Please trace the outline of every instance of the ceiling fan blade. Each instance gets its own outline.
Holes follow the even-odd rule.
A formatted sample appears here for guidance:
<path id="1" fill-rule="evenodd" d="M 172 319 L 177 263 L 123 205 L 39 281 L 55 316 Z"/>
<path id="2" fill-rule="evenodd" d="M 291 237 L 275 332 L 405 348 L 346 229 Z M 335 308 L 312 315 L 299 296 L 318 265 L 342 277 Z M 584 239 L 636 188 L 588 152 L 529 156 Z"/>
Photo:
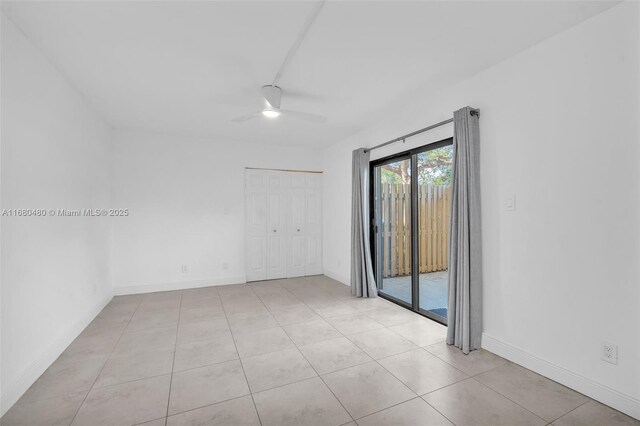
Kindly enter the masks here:
<path id="1" fill-rule="evenodd" d="M 233 122 L 243 122 L 257 117 L 260 116 L 261 112 L 259 111 L 253 113 L 237 117 L 231 120 Z"/>
<path id="2" fill-rule="evenodd" d="M 327 121 L 327 117 L 311 113 L 302 112 L 289 110 L 280 110 L 281 113 L 303 120 L 310 122 L 317 123 L 323 123 Z"/>

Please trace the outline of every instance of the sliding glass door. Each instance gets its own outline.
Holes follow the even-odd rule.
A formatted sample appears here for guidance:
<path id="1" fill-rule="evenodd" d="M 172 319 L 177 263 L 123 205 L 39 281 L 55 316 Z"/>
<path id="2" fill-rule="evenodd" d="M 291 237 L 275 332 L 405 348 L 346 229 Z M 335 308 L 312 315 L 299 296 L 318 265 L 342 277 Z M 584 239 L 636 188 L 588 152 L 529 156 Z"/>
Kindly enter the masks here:
<path id="1" fill-rule="evenodd" d="M 448 254 L 451 194 L 452 162 L 453 145 L 446 145 L 415 154 L 417 165 L 418 196 L 419 256 L 419 292 L 418 307 L 420 311 L 426 312 L 436 319 L 446 324 L 448 300 Z"/>
<path id="2" fill-rule="evenodd" d="M 447 323 L 449 223 L 450 217 L 453 140 L 448 139 L 371 163 L 372 188 L 371 204 L 372 226 L 372 242 L 376 279 L 380 295 L 392 301 L 445 324 Z"/>
<path id="3" fill-rule="evenodd" d="M 411 213 L 412 204 L 411 171 L 411 158 L 395 158 L 374 167 L 374 180 L 375 194 L 374 201 L 376 237 L 376 252 L 377 280 L 379 292 L 399 303 L 406 306 L 413 306 L 413 291 Z"/>

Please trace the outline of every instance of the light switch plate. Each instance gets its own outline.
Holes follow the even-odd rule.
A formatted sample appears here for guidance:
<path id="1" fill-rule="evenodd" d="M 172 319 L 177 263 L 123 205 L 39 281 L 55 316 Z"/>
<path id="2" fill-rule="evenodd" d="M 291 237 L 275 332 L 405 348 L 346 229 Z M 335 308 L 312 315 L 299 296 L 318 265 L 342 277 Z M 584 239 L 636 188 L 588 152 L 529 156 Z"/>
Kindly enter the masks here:
<path id="1" fill-rule="evenodd" d="M 505 203 L 505 207 L 506 211 L 515 211 L 516 209 L 516 196 L 514 195 L 510 195 L 506 197 Z"/>

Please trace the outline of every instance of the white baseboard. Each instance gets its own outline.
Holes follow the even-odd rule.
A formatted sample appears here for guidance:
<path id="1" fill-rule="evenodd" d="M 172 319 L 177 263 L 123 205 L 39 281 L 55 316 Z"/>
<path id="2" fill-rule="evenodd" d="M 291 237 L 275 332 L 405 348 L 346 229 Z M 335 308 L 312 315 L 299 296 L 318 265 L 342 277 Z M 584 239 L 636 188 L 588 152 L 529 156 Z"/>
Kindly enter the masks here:
<path id="1" fill-rule="evenodd" d="M 323 273 L 323 274 L 347 286 L 350 286 L 350 278 L 343 275 L 339 273 L 325 269 L 324 268 Z"/>
<path id="2" fill-rule="evenodd" d="M 504 342 L 483 332 L 482 339 L 482 348 L 553 380 L 579 392 L 593 399 L 635 418 L 640 420 L 640 400 L 594 381 L 586 377 L 531 354 L 521 349 Z"/>
<path id="3" fill-rule="evenodd" d="M 216 286 L 246 283 L 246 276 L 233 276 L 231 277 L 225 277 L 202 280 L 186 281 L 182 282 L 162 283 L 116 287 L 114 289 L 114 295 L 129 295 L 136 294 L 178 290 L 193 288 L 198 288 L 212 286 Z"/>
<path id="4" fill-rule="evenodd" d="M 92 307 L 77 321 L 73 324 L 48 348 L 38 356 L 17 380 L 7 386 L 5 391 L 0 397 L 0 416 L 4 415 L 11 407 L 58 357 L 102 310 L 113 298 L 113 294 L 110 291 L 105 297 Z"/>

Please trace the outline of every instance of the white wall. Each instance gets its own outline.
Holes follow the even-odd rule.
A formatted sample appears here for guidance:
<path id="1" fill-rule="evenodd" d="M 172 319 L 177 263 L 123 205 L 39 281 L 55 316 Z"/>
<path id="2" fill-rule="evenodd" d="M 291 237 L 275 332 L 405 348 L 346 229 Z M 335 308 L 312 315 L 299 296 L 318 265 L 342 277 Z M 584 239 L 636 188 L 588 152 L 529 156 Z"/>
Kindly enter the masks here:
<path id="1" fill-rule="evenodd" d="M 639 221 L 640 214 L 639 143 L 639 4 L 623 3 L 461 83 L 438 92 L 422 94 L 374 126 L 345 141 L 341 141 L 324 152 L 324 263 L 326 273 L 348 283 L 351 174 L 351 150 L 376 144 L 424 126 L 451 117 L 453 110 L 468 105 L 480 108 L 484 269 L 484 346 L 630 414 L 640 418 L 640 324 Z M 619 365 L 612 365 L 599 360 L 603 340 L 619 344 Z M 406 143 L 416 146 L 453 135 L 451 125 Z M 517 195 L 517 212 L 505 212 L 504 201 L 509 194 Z M 375 155 L 379 156 L 407 149 L 399 143 Z"/>
<path id="2" fill-rule="evenodd" d="M 109 220 L 104 218 L 66 217 L 2 217 L 1 324 L 1 410 L 3 414 L 85 326 L 110 298 L 109 245 Z M 2 147 L 1 181 L 2 209 L 61 209 L 106 208 L 110 203 L 110 184 L 111 130 L 91 109 L 81 97 L 2 13 L 1 51 L 2 75 L 1 133 Z"/>
<path id="3" fill-rule="evenodd" d="M 24 218 L 2 217 L 1 264 L 0 415 L 6 411 L 56 358 L 111 298 L 114 290 L 120 294 L 244 281 L 244 167 L 321 170 L 320 150 L 218 141 L 113 130 L 97 116 L 83 98 L 3 13 L 2 18 L 2 108 L 1 209 L 42 209 L 129 208 L 131 213 L 127 218 L 52 217 Z M 181 273 L 181 264 L 187 264 L 187 273 Z M 228 262 L 228 269 L 223 269 L 222 262 Z"/>
<path id="4" fill-rule="evenodd" d="M 131 209 L 131 217 L 114 219 L 113 280 L 116 293 L 128 293 L 155 291 L 163 289 L 244 282 L 245 278 L 244 200 L 244 185 L 245 167 L 310 170 L 321 170 L 321 153 L 312 149 L 258 144 L 242 144 L 236 142 L 161 135 L 149 133 L 116 131 L 115 135 L 114 202 L 118 207 Z M 182 264 L 187 265 L 187 273 L 180 272 Z M 228 269 L 223 269 L 223 262 L 228 263 Z"/>

